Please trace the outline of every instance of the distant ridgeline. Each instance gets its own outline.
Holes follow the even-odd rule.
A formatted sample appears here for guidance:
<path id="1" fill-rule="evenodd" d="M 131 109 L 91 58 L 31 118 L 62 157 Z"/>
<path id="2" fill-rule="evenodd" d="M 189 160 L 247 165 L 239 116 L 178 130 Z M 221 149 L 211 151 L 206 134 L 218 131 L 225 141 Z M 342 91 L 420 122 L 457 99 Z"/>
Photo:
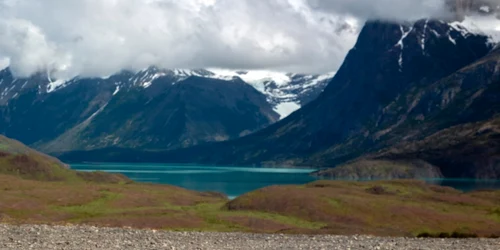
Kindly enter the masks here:
<path id="1" fill-rule="evenodd" d="M 165 150 L 186 147 L 206 142 L 223 141 L 240 137 L 261 129 L 285 117 L 294 111 L 317 97 L 334 75 L 305 75 L 258 71 L 243 72 L 198 70 L 168 70 L 151 67 L 138 72 L 123 72 L 104 78 L 76 78 L 68 80 L 56 80 L 48 73 L 41 73 L 28 78 L 15 78 L 8 69 L 0 70 L 0 133 L 19 140 L 44 152 L 49 153 L 116 147 L 146 150 Z"/>

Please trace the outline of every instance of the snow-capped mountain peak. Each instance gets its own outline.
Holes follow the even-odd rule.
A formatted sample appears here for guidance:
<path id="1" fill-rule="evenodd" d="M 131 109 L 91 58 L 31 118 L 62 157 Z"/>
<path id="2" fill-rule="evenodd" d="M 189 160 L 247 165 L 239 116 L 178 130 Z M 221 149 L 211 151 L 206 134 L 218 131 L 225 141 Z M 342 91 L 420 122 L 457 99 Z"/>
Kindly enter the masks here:
<path id="1" fill-rule="evenodd" d="M 431 51 L 428 51 L 428 46 L 439 40 L 450 43 L 450 45 L 460 47 L 467 44 L 463 42 L 468 39 L 478 39 L 478 43 L 484 41 L 491 50 L 498 44 L 500 44 L 500 16 L 497 15 L 497 12 L 481 13 L 473 12 L 469 11 L 458 19 L 449 21 L 432 19 L 425 19 L 410 23 L 399 24 L 398 38 L 391 49 L 398 53 L 398 57 L 397 62 L 399 66 L 399 71 L 402 72 L 406 69 L 405 63 L 408 58 L 407 54 L 415 53 L 415 51 L 421 51 L 422 55 L 426 56 L 430 56 Z"/>
<path id="2" fill-rule="evenodd" d="M 305 104 L 313 100 L 321 93 L 328 83 L 333 77 L 334 73 L 319 75 L 311 75 L 295 74 L 260 70 L 250 71 L 223 70 L 221 69 L 162 69 L 155 67 L 151 67 L 135 72 L 125 71 L 109 76 L 94 79 L 111 85 L 114 90 L 112 94 L 114 96 L 124 89 L 136 87 L 147 89 L 156 84 L 180 84 L 189 77 L 196 77 L 218 79 L 226 81 L 230 84 L 236 79 L 240 79 L 247 83 L 266 96 L 267 101 L 273 106 L 275 111 L 283 118 L 295 111 Z M 0 71 L 0 102 L 5 104 L 9 100 L 18 96 L 17 93 L 21 91 L 26 87 L 31 88 L 36 87 L 39 94 L 50 94 L 85 79 L 78 77 L 69 80 L 63 79 L 52 79 L 50 72 L 25 79 L 15 79 L 8 68 Z"/>
<path id="3" fill-rule="evenodd" d="M 166 82 L 173 84 L 179 83 L 191 76 L 218 79 L 227 81 L 231 81 L 238 78 L 247 83 L 266 96 L 269 103 L 273 105 L 275 111 L 283 118 L 295 111 L 316 97 L 326 86 L 333 77 L 335 73 L 330 73 L 319 75 L 314 75 L 296 74 L 280 72 L 260 70 L 245 71 L 241 70 L 213 69 L 200 69 L 196 70 L 182 69 L 175 69 L 171 70 L 165 69 L 159 69 L 155 67 L 150 67 L 131 75 L 129 82 L 134 86 L 139 86 L 145 88 L 149 88 L 157 79 L 159 84 Z M 120 88 L 117 84 L 117 92 Z"/>
<path id="4" fill-rule="evenodd" d="M 323 90 L 335 74 L 334 72 L 325 74 L 313 75 L 297 74 L 278 72 L 260 70 L 250 71 L 238 71 L 218 69 L 209 69 L 215 74 L 213 77 L 221 79 L 230 79 L 237 77 L 241 79 L 245 82 L 251 85 L 257 90 L 267 96 L 267 100 L 274 106 L 274 110 L 280 115 L 282 119 L 286 117 L 313 99 Z"/>
<path id="5" fill-rule="evenodd" d="M 258 85 L 262 84 L 266 82 L 273 82 L 279 86 L 282 86 L 290 83 L 291 79 L 290 74 L 286 73 L 270 71 L 261 70 L 247 71 L 240 71 L 220 69 L 208 69 L 215 74 L 213 77 L 223 79 L 229 79 L 235 77 L 239 77 L 244 81 L 253 85 Z"/>
<path id="6" fill-rule="evenodd" d="M 463 21 L 456 21 L 449 24 L 458 31 L 462 32 L 462 34 L 466 35 L 466 33 L 478 34 L 488 36 L 490 43 L 495 44 L 500 43 L 500 19 L 495 15 L 471 15 L 469 16 L 465 16 Z"/>
<path id="7" fill-rule="evenodd" d="M 144 88 L 147 88 L 151 86 L 153 81 L 159 78 L 164 77 L 169 77 L 173 84 L 174 84 L 192 76 L 205 77 L 209 77 L 213 76 L 213 73 L 203 69 L 192 70 L 188 69 L 171 69 L 173 70 L 165 69 L 160 69 L 156 67 L 150 67 L 140 71 L 136 73 L 129 73 L 133 75 L 129 79 L 133 86 L 140 86 Z"/>
<path id="8" fill-rule="evenodd" d="M 500 2 L 488 0 L 448 0 L 447 3 L 455 14 L 456 12 L 456 21 L 448 23 L 454 28 L 459 31 L 464 35 L 468 33 L 483 35 L 489 37 L 492 44 L 496 44 L 500 42 Z"/>

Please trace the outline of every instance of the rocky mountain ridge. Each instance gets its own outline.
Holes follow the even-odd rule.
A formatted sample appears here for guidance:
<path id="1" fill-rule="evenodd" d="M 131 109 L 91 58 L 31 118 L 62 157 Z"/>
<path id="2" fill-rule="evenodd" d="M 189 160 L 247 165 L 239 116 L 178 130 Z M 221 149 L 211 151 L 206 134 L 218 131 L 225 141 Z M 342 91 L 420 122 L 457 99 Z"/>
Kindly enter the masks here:
<path id="1" fill-rule="evenodd" d="M 369 179 L 390 178 L 395 178 L 395 172 L 381 171 L 387 167 L 387 161 L 393 162 L 393 169 L 402 169 L 407 174 L 412 174 L 430 168 L 433 174 L 427 174 L 424 178 L 439 178 L 443 177 L 456 178 L 499 179 L 500 175 L 500 167 L 498 160 L 500 155 L 499 118 L 498 86 L 500 82 L 498 67 L 500 63 L 500 49 L 496 49 L 485 57 L 443 79 L 423 88 L 416 88 L 405 95 L 405 104 L 396 102 L 388 106 L 386 115 L 395 117 L 390 127 L 384 130 L 380 130 L 374 134 L 378 139 L 373 147 L 380 149 L 334 169 L 321 171 L 316 174 L 333 177 L 340 176 L 351 178 L 365 178 Z M 369 174 L 365 169 L 372 169 Z"/>
<path id="2" fill-rule="evenodd" d="M 44 73 L 39 73 L 29 78 L 17 78 L 13 76 L 8 68 L 0 70 L 0 105 L 6 105 L 9 100 L 18 97 L 23 90 L 37 88 L 39 94 L 49 94 L 55 92 L 73 84 L 82 82 L 95 81 L 101 82 L 105 85 L 114 86 L 114 95 L 121 90 L 133 87 L 139 87 L 148 88 L 155 82 L 161 84 L 175 84 L 193 76 L 211 79 L 218 79 L 230 82 L 236 78 L 240 79 L 247 83 L 266 96 L 269 103 L 273 106 L 275 111 L 283 118 L 314 99 L 321 93 L 328 83 L 333 78 L 334 73 L 319 75 L 297 74 L 257 70 L 255 71 L 237 71 L 214 69 L 202 69 L 194 70 L 176 69 L 172 70 L 166 69 L 160 69 L 156 67 L 151 67 L 137 72 L 124 71 L 107 77 L 93 78 L 76 77 L 68 80 L 58 79 L 52 79 L 50 72 Z M 162 81 L 155 81 L 160 78 Z"/>
<path id="3" fill-rule="evenodd" d="M 135 73 L 126 71 L 111 76 L 99 78 L 76 78 L 69 80 L 54 80 L 49 72 L 41 73 L 25 79 L 15 78 L 7 68 L 0 72 L 0 133 L 20 140 L 45 152 L 80 150 L 87 150 L 112 146 L 144 148 L 155 150 L 185 147 L 209 141 L 220 141 L 240 137 L 265 127 L 288 115 L 320 94 L 332 75 L 303 75 L 267 72 L 226 72 L 220 75 L 208 70 L 167 70 L 151 67 Z"/>

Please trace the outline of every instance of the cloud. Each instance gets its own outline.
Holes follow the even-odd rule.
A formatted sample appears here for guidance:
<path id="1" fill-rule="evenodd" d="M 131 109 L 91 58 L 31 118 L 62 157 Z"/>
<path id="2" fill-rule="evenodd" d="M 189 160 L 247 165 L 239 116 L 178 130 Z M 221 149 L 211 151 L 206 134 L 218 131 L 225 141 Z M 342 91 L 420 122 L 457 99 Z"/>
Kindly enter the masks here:
<path id="1" fill-rule="evenodd" d="M 2 70 L 8 67 L 10 63 L 9 59 L 7 58 L 0 58 L 0 70 Z"/>
<path id="2" fill-rule="evenodd" d="M 45 0 L 41 1 L 25 0 L 0 0 L 0 66 L 5 64 L 4 58 L 8 58 L 12 71 L 18 76 L 27 76 L 40 71 L 50 71 L 56 78 L 69 78 L 77 75 L 88 76 L 106 76 L 125 69 L 139 70 L 153 65 L 164 68 L 201 68 L 262 69 L 300 73 L 321 73 L 334 71 L 339 67 L 348 51 L 355 43 L 360 27 L 365 20 L 377 18 L 396 21 L 411 20 L 427 17 L 441 17 L 448 14 L 444 3 L 451 0 L 181 0 Z M 497 2 L 499 0 L 480 0 Z"/>
<path id="3" fill-rule="evenodd" d="M 89 76 L 103 76 L 112 74 L 124 69 L 137 70 L 153 65 L 166 68 L 205 68 L 210 67 L 236 69 L 265 69 L 294 72 L 313 73 L 329 72 L 338 68 L 348 50 L 354 45 L 359 27 L 355 18 L 346 18 L 312 9 L 304 0 L 120 0 L 46 0 L 42 1 L 22 0 L 0 0 L 0 58 L 8 58 L 13 72 L 18 76 L 27 76 L 39 71 L 49 70 L 59 78 L 66 78 L 78 75 Z"/>
<path id="4" fill-rule="evenodd" d="M 395 21 L 404 21 L 415 20 L 423 18 L 438 17 L 447 17 L 449 14 L 448 10 L 446 6 L 446 1 L 456 1 L 454 0 L 308 0 L 309 4 L 314 8 L 321 11 L 327 11 L 338 14 L 349 14 L 365 20 L 372 19 L 381 19 Z M 490 0 L 494 2 L 499 0 Z"/>

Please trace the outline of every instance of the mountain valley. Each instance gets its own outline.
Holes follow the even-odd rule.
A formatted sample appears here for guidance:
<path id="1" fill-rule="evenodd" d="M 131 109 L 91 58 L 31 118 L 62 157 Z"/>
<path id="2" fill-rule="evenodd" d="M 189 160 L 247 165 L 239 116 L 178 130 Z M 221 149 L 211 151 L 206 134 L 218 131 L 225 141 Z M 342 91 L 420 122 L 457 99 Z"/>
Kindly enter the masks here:
<path id="1" fill-rule="evenodd" d="M 320 175 L 342 178 L 386 178 L 411 177 L 423 167 L 428 177 L 479 178 L 498 178 L 500 169 L 497 158 L 500 150 L 496 145 L 496 117 L 499 112 L 498 107 L 499 62 L 498 33 L 495 29 L 479 31 L 473 21 L 487 17 L 493 28 L 499 22 L 494 13 L 482 13 L 483 17 L 467 16 L 461 21 L 446 22 L 438 20 L 426 19 L 413 23 L 401 24 L 379 21 L 368 22 L 362 30 L 355 46 L 348 54 L 342 66 L 321 95 L 316 99 L 281 121 L 246 137 L 226 142 L 202 145 L 185 149 L 161 152 L 149 152 L 111 148 L 87 152 L 77 152 L 61 155 L 63 159 L 77 161 L 81 160 L 140 161 L 229 165 L 284 166 L 305 166 L 318 168 L 341 167 L 316 173 Z M 370 167 L 384 167 L 388 161 L 410 170 L 394 175 L 387 173 L 377 174 L 377 169 L 362 175 L 342 170 L 351 163 L 362 169 L 366 162 L 373 163 L 372 158 L 385 164 L 371 164 Z M 463 137 L 454 138 L 455 133 L 463 133 Z M 477 152 L 462 156 L 466 152 Z"/>
<path id="2" fill-rule="evenodd" d="M 66 81 L 51 79 L 50 74 L 39 74 L 27 79 L 17 79 L 6 69 L 0 72 L 0 115 L 0 133 L 20 140 L 45 152 L 62 152 L 78 150 L 89 150 L 108 147 L 117 147 L 156 150 L 164 150 L 190 146 L 205 142 L 229 140 L 243 136 L 274 123 L 312 100 L 320 94 L 333 75 L 304 75 L 277 73 L 263 71 L 247 72 L 225 72 L 221 75 L 207 70 L 163 70 L 152 67 L 136 73 L 124 72 L 104 78 L 76 78 Z"/>

